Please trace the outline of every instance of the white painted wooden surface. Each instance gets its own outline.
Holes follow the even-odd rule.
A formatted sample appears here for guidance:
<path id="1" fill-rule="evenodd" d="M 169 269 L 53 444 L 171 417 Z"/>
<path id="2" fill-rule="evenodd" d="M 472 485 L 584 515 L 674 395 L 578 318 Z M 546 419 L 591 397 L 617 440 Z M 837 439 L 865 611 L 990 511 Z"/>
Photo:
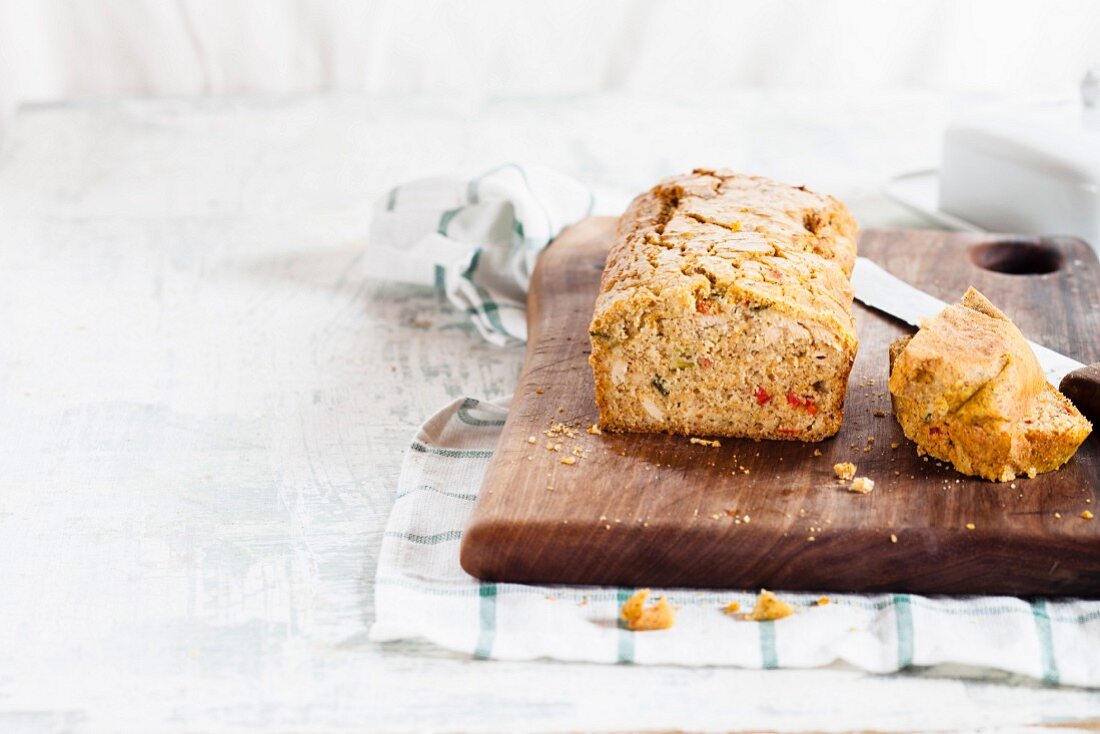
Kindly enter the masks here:
<path id="1" fill-rule="evenodd" d="M 755 671 L 473 662 L 414 643 L 378 647 L 366 641 L 376 555 L 404 449 L 416 425 L 455 395 L 508 395 L 521 363 L 521 351 L 490 348 L 430 290 L 371 281 L 366 218 L 372 199 L 400 179 L 515 157 L 553 165 L 600 185 L 637 189 L 665 173 L 697 164 L 725 164 L 819 186 L 849 199 L 866 226 L 917 223 L 877 195 L 877 185 L 897 170 L 932 165 L 947 104 L 919 94 L 895 92 L 836 100 L 804 94 L 683 97 L 674 113 L 662 100 L 622 96 L 543 101 L 300 99 L 279 101 L 110 103 L 24 110 L 6 130 L 0 163 L 0 732 L 283 732 L 838 729 L 979 728 L 1100 720 L 1100 693 L 1043 687 L 969 671 L 928 671 L 877 678 L 848 671 Z"/>

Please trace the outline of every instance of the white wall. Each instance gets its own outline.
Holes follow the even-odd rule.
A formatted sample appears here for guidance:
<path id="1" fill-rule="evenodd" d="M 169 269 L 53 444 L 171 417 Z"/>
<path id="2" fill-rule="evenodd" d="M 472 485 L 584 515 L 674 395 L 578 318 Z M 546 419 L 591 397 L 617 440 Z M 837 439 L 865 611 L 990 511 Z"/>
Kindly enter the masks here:
<path id="1" fill-rule="evenodd" d="M 107 96 L 278 93 L 336 90 L 388 93 L 428 92 L 479 95 L 546 95 L 613 89 L 651 90 L 663 93 L 742 85 L 883 86 L 913 85 L 981 93 L 1070 94 L 1087 64 L 1100 64 L 1100 3 L 1083 0 L 801 0 L 763 1 L 579 0 L 454 2 L 381 0 L 0 0 L 0 113 L 21 103 Z"/>

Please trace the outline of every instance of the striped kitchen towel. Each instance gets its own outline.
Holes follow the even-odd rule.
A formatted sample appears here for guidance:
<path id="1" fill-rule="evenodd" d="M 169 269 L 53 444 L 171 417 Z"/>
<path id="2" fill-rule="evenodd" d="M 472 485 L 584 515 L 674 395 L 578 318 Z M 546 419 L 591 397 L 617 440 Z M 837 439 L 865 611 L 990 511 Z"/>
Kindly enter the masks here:
<path id="1" fill-rule="evenodd" d="M 468 314 L 484 339 L 501 346 L 526 341 L 525 301 L 530 275 L 538 255 L 561 230 L 591 213 L 596 202 L 593 191 L 570 177 L 542 167 L 507 162 L 466 175 L 443 176 L 418 180 L 395 187 L 375 206 L 369 238 L 371 253 L 370 276 L 388 280 L 439 287 L 455 306 Z"/>
<path id="2" fill-rule="evenodd" d="M 395 503 L 385 531 L 375 583 L 375 619 L 370 635 L 376 641 L 421 638 L 447 649 L 479 657 L 510 660 L 548 659 L 617 663 L 741 666 L 751 668 L 807 668 L 842 662 L 867 671 L 892 672 L 911 666 L 959 665 L 1006 671 L 1057 684 L 1100 687 L 1100 602 L 999 597 L 934 598 L 905 594 L 831 595 L 828 605 L 816 605 L 817 595 L 780 593 L 798 609 L 794 615 L 778 621 L 748 622 L 722 613 L 721 608 L 732 600 L 751 610 L 754 593 L 658 589 L 680 608 L 674 627 L 658 632 L 630 632 L 617 624 L 620 605 L 634 590 L 627 588 L 561 587 L 479 582 L 460 569 L 458 550 L 464 526 L 473 507 L 507 413 L 507 407 L 462 398 L 426 421 L 406 454 Z"/>
<path id="3" fill-rule="evenodd" d="M 721 608 L 733 600 L 750 610 L 755 595 L 750 591 L 657 590 L 681 608 L 672 630 L 634 633 L 618 625 L 618 610 L 632 588 L 558 587 L 478 582 L 459 567 L 459 543 L 507 414 L 507 407 L 463 398 L 425 422 L 405 457 L 395 504 L 386 527 L 375 582 L 375 616 L 370 638 L 379 641 L 419 638 L 476 657 L 515 660 L 540 658 L 611 663 L 722 665 L 762 668 L 822 666 L 840 662 L 873 672 L 894 672 L 909 666 L 958 665 L 1000 670 L 1061 684 L 1100 687 L 1100 602 L 1031 600 L 1004 597 L 930 598 L 905 594 L 832 596 L 829 605 L 819 605 L 815 594 L 781 594 L 799 609 L 792 617 L 772 622 L 747 622 L 722 613 Z M 506 163 L 471 175 L 425 179 L 396 187 L 379 203 L 371 229 L 371 275 L 398 281 L 437 285 L 471 317 L 483 337 L 500 346 L 525 341 L 524 308 L 529 277 L 539 252 L 566 226 L 592 212 L 595 197 L 588 188 L 558 173 L 530 166 Z M 622 210 L 625 198 L 601 191 L 608 211 Z"/>

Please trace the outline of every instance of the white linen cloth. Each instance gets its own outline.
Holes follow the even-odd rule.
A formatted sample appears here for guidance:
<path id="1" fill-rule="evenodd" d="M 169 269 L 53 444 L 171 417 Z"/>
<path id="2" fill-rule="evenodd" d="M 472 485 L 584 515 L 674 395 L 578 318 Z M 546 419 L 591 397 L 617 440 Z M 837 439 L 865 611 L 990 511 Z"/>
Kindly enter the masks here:
<path id="1" fill-rule="evenodd" d="M 439 287 L 457 308 L 467 311 L 482 337 L 499 346 L 526 341 L 525 303 L 530 274 L 540 251 L 565 227 L 591 213 L 595 202 L 593 191 L 573 179 L 546 168 L 507 163 L 465 176 L 427 178 L 392 188 L 374 211 L 370 242 L 376 257 L 371 261 L 372 275 L 380 278 Z"/>
<path id="2" fill-rule="evenodd" d="M 680 608 L 673 628 L 656 632 L 630 632 L 618 620 L 619 607 L 634 590 L 627 588 L 538 586 L 478 581 L 461 570 L 458 554 L 461 537 L 507 415 L 507 407 L 465 397 L 445 407 L 423 425 L 406 454 L 376 573 L 375 619 L 369 636 L 376 641 L 421 638 L 447 649 L 485 658 L 516 660 L 543 658 L 589 662 L 807 668 L 842 662 L 872 672 L 891 672 L 914 666 L 952 664 L 1002 670 L 1057 684 L 1100 687 L 1100 602 L 999 597 L 925 597 L 909 594 L 829 595 L 829 604 L 817 605 L 817 594 L 778 593 L 798 608 L 794 616 L 771 622 L 750 622 L 722 613 L 721 608 L 732 600 L 751 610 L 754 590 L 706 591 L 655 589 Z M 512 165 L 494 168 L 481 177 L 433 179 L 403 185 L 382 202 L 371 240 L 374 272 L 413 282 L 438 283 L 457 306 L 466 309 L 484 337 L 500 345 L 523 340 L 523 297 L 536 255 L 563 227 L 592 209 L 586 188 L 560 175 Z M 508 304 L 495 321 L 486 303 Z"/>

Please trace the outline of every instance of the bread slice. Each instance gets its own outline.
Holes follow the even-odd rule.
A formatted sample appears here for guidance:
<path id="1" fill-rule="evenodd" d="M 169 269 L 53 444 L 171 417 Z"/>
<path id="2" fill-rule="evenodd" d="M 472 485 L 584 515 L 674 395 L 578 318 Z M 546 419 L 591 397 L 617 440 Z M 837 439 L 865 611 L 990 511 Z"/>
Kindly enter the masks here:
<path id="1" fill-rule="evenodd" d="M 1027 341 L 1013 323 L 978 291 L 970 287 L 959 303 L 926 320 L 916 334 L 892 344 L 889 386 L 895 413 L 906 436 L 915 442 L 921 452 L 952 463 L 960 472 L 996 481 L 1010 481 L 1018 475 L 1052 471 L 1067 462 L 1091 431 L 1091 424 L 1047 380 Z"/>
<path id="2" fill-rule="evenodd" d="M 722 171 L 696 170 L 693 174 L 668 179 L 636 199 L 621 218 L 604 273 L 590 329 L 593 371 L 602 427 L 611 430 L 730 436 L 811 441 L 832 436 L 840 427 L 848 377 L 858 346 L 850 308 L 853 295 L 848 275 L 854 262 L 856 225 L 844 206 L 834 199 L 765 179 Z"/>

